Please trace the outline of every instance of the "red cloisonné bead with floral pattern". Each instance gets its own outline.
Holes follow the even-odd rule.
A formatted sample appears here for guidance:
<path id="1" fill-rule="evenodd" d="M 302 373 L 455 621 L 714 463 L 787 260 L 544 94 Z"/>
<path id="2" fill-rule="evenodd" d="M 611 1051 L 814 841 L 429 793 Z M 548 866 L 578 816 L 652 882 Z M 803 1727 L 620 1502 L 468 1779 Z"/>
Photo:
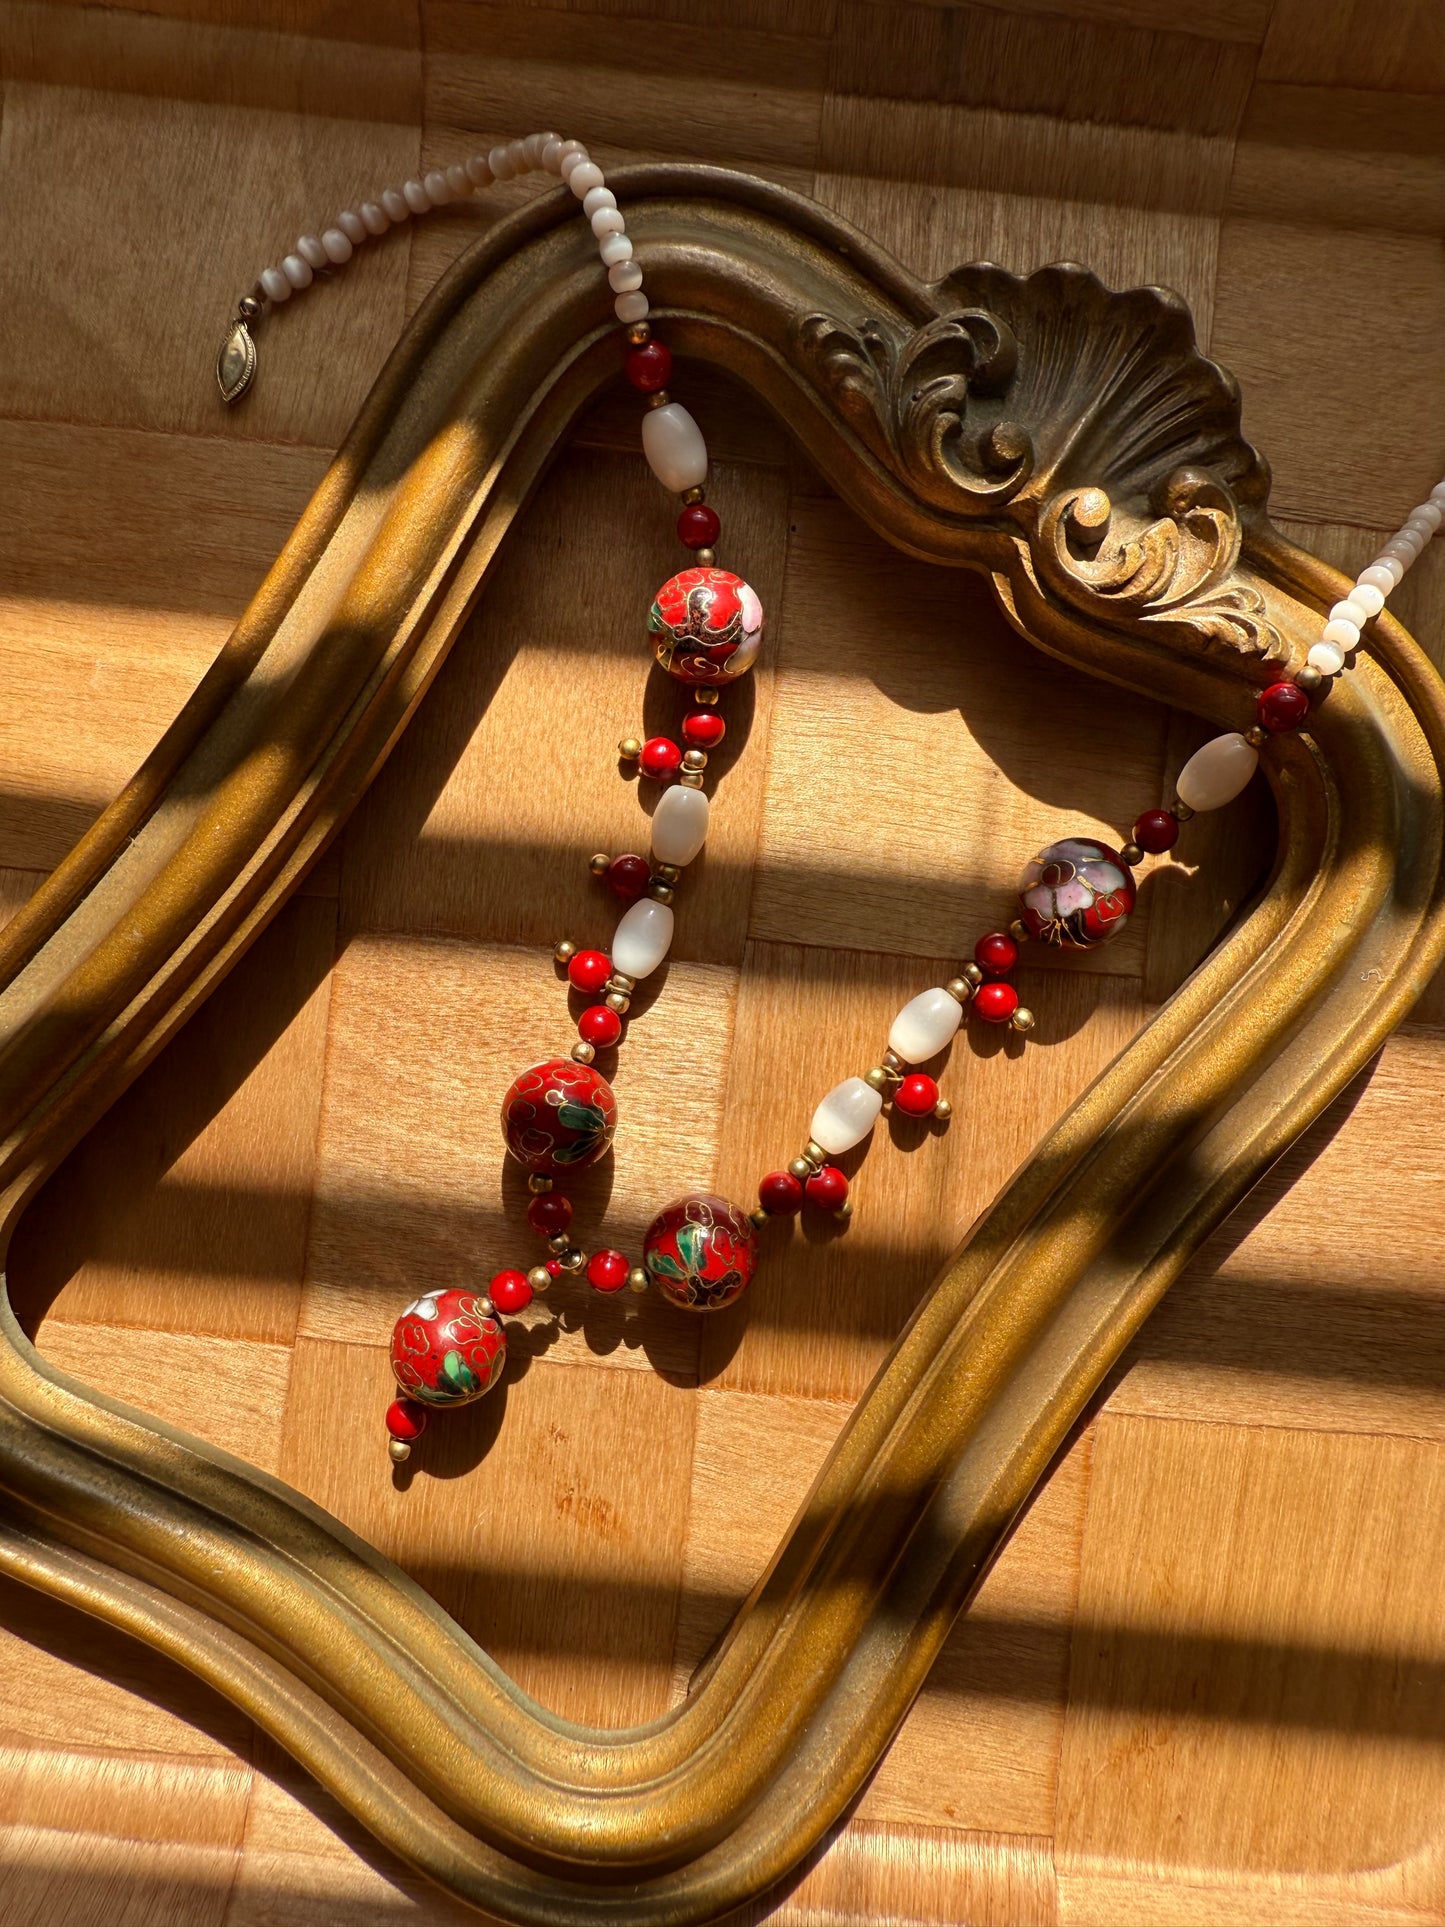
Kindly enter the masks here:
<path id="1" fill-rule="evenodd" d="M 595 1162 L 609 1150 L 617 1123 L 616 1101 L 608 1083 L 590 1067 L 571 1059 L 555 1058 L 531 1067 L 519 1075 L 507 1092 L 501 1107 L 501 1121 L 507 1149 L 533 1173 L 555 1177 Z"/>
<path id="2" fill-rule="evenodd" d="M 669 1302 L 682 1308 L 708 1312 L 732 1303 L 748 1285 L 755 1271 L 757 1246 L 754 1228 L 747 1214 L 729 1201 L 712 1194 L 690 1194 L 665 1207 L 652 1222 L 644 1236 L 643 1263 L 649 1277 Z"/>
<path id="3" fill-rule="evenodd" d="M 405 1397 L 430 1406 L 462 1405 L 482 1397 L 499 1378 L 505 1364 L 506 1344 L 501 1324 L 474 1290 L 456 1287 L 416 1299 L 396 1320 L 391 1341 L 391 1362 L 395 1380 Z"/>
<path id="4" fill-rule="evenodd" d="M 721 685 L 741 677 L 756 659 L 761 641 L 763 614 L 758 595 L 741 577 L 717 567 L 689 567 L 670 578 L 657 593 L 647 623 L 654 636 L 657 661 L 675 678 L 693 685 Z"/>
<path id="5" fill-rule="evenodd" d="M 1018 886 L 1023 922 L 1033 937 L 1054 944 L 1091 948 L 1120 934 L 1135 904 L 1135 885 L 1131 874 L 1118 852 L 1091 838 L 1065 838 L 1041 851 L 1027 867 Z"/>

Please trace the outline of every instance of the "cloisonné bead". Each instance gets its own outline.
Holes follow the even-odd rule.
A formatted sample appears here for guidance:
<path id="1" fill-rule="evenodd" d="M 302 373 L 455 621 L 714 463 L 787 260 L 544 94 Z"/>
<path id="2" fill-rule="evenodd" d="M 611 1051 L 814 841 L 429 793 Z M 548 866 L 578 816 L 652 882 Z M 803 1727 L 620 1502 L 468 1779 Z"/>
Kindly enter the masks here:
<path id="1" fill-rule="evenodd" d="M 533 1290 L 525 1273 L 516 1269 L 507 1269 L 494 1274 L 489 1285 L 489 1292 L 495 1311 L 505 1314 L 513 1314 L 522 1311 L 532 1301 Z"/>
<path id="2" fill-rule="evenodd" d="M 579 1036 L 596 1049 L 607 1049 L 616 1044 L 621 1034 L 621 1021 L 618 1015 L 604 1004 L 591 1007 L 582 1013 L 578 1021 Z"/>
<path id="3" fill-rule="evenodd" d="M 757 1255 L 756 1232 L 747 1214 L 729 1201 L 711 1194 L 690 1194 L 665 1207 L 650 1224 L 644 1238 L 643 1261 L 649 1277 L 669 1302 L 684 1309 L 707 1311 L 719 1309 L 735 1301 L 753 1277 Z"/>
<path id="4" fill-rule="evenodd" d="M 594 1289 L 608 1293 L 620 1290 L 627 1284 L 631 1267 L 626 1255 L 614 1249 L 601 1249 L 593 1254 L 587 1265 L 587 1279 Z"/>
<path id="5" fill-rule="evenodd" d="M 1258 699 L 1256 712 L 1259 725 L 1271 733 L 1283 733 L 1299 727 L 1309 714 L 1310 702 L 1308 695 L 1294 683 L 1279 682 L 1264 690 Z"/>
<path id="6" fill-rule="evenodd" d="M 807 1202 L 816 1208 L 828 1211 L 838 1211 L 848 1199 L 849 1182 L 843 1171 L 835 1166 L 826 1164 L 806 1180 L 805 1189 Z"/>
<path id="7" fill-rule="evenodd" d="M 920 1117 L 931 1115 L 938 1100 L 940 1090 L 932 1077 L 922 1073 L 914 1073 L 904 1077 L 894 1092 L 893 1101 L 895 1109 L 909 1116 Z"/>
<path id="8" fill-rule="evenodd" d="M 754 590 L 736 574 L 714 567 L 691 567 L 673 576 L 659 590 L 649 613 L 648 626 L 657 639 L 654 646 L 658 662 L 673 676 L 688 684 L 718 686 L 740 677 L 753 663 L 760 647 L 763 619 L 761 604 Z"/>
<path id="9" fill-rule="evenodd" d="M 1009 1021 L 1019 1007 L 1018 993 L 1011 984 L 1001 981 L 994 981 L 980 987 L 973 1001 L 973 1009 L 982 1020 L 990 1023 L 1001 1024 Z"/>
<path id="10" fill-rule="evenodd" d="M 527 1212 L 528 1224 L 542 1238 L 551 1238 L 565 1232 L 572 1221 L 573 1208 L 568 1198 L 560 1192 L 551 1191 L 531 1198 Z"/>
<path id="11" fill-rule="evenodd" d="M 758 1191 L 760 1207 L 770 1215 L 792 1215 L 801 1209 L 804 1201 L 804 1188 L 802 1183 L 788 1171 L 776 1171 L 765 1176 L 759 1183 Z"/>
<path id="12" fill-rule="evenodd" d="M 639 764 L 642 774 L 654 780 L 666 780 L 676 773 L 682 763 L 682 751 L 672 740 L 664 737 L 655 737 L 645 743 L 639 756 Z"/>
<path id="13" fill-rule="evenodd" d="M 681 732 L 688 745 L 705 751 L 716 747 L 726 734 L 726 724 L 721 716 L 710 710 L 696 710 L 689 713 L 682 722 Z"/>
<path id="14" fill-rule="evenodd" d="M 1173 847 L 1178 838 L 1180 825 L 1178 819 L 1170 810 L 1157 809 L 1141 813 L 1133 825 L 1132 839 L 1144 853 L 1163 854 Z"/>
<path id="15" fill-rule="evenodd" d="M 609 1150 L 617 1123 L 616 1101 L 608 1083 L 590 1067 L 566 1058 L 553 1058 L 523 1071 L 505 1094 L 501 1109 L 502 1128 L 509 1152 L 530 1170 L 555 1177 L 595 1162 Z"/>
<path id="16" fill-rule="evenodd" d="M 651 873 L 648 861 L 639 854 L 629 853 L 612 858 L 605 876 L 609 887 L 620 900 L 630 903 L 639 899 L 646 891 Z"/>
<path id="17" fill-rule="evenodd" d="M 505 1367 L 506 1345 L 501 1324 L 472 1289 L 454 1288 L 420 1297 L 397 1318 L 392 1335 L 391 1360 L 394 1377 L 404 1396 L 430 1406 L 469 1404 L 489 1391 Z"/>
<path id="18" fill-rule="evenodd" d="M 983 971 L 993 976 L 1004 975 L 1016 965 L 1019 953 L 1016 941 L 1005 932 L 994 931 L 981 937 L 975 945 L 974 960 Z"/>
<path id="19" fill-rule="evenodd" d="M 714 509 L 706 503 L 686 505 L 679 515 L 677 523 L 677 533 L 684 546 L 696 550 L 712 547 L 717 542 L 721 529 L 720 519 Z"/>
<path id="20" fill-rule="evenodd" d="M 576 953 L 568 960 L 567 967 L 568 978 L 573 988 L 588 994 L 598 991 L 605 985 L 611 974 L 612 966 L 608 956 L 596 950 L 584 950 Z"/>
<path id="21" fill-rule="evenodd" d="M 665 389 L 671 376 L 673 357 L 665 345 L 655 339 L 650 339 L 630 349 L 626 357 L 625 366 L 626 378 L 635 389 L 644 394 L 652 394 Z"/>
<path id="22" fill-rule="evenodd" d="M 1031 936 L 1054 943 L 1093 948 L 1119 934 L 1135 904 L 1135 883 L 1118 852 L 1090 838 L 1066 838 L 1045 848 L 1027 867 L 1018 886 L 1023 922 Z"/>

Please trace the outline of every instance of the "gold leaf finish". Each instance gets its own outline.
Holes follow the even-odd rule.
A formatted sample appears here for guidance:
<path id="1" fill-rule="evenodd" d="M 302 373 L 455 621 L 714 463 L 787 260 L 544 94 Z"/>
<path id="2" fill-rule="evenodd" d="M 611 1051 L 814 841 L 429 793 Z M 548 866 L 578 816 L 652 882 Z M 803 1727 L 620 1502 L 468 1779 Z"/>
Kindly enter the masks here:
<path id="1" fill-rule="evenodd" d="M 1398 623 L 1380 619 L 1355 671 L 1268 760 L 1281 825 L 1278 862 L 1260 903 L 1049 1134 L 945 1268 L 846 1428 L 769 1570 L 679 1707 L 644 1729 L 592 1732 L 540 1712 L 410 1580 L 314 1505 L 223 1453 L 89 1392 L 35 1355 L 5 1308 L 0 1360 L 0 1566 L 137 1634 L 220 1687 L 279 1739 L 386 1844 L 455 1892 L 509 1921 L 671 1927 L 713 1919 L 782 1880 L 841 1817 L 875 1765 L 1023 1503 L 1115 1359 L 1205 1236 L 1375 1051 L 1441 959 L 1444 717 L 1440 682 Z M 229 969 L 349 813 L 427 689 L 527 495 L 580 408 L 617 366 L 616 328 L 570 195 L 526 208 L 471 250 L 423 306 L 261 591 L 185 709 L 124 793 L 0 938 L 0 1172 L 8 1230 L 47 1173 Z M 639 168 L 616 178 L 668 341 L 750 383 L 861 514 L 910 554 L 985 571 L 1014 624 L 1045 651 L 1238 729 L 1279 661 L 1298 663 L 1344 579 L 1270 529 L 1265 467 L 1240 438 L 1233 385 L 1195 351 L 1183 306 L 1150 290 L 1112 295 L 1079 269 L 965 269 L 930 289 L 831 216 L 766 184 L 698 168 Z"/>

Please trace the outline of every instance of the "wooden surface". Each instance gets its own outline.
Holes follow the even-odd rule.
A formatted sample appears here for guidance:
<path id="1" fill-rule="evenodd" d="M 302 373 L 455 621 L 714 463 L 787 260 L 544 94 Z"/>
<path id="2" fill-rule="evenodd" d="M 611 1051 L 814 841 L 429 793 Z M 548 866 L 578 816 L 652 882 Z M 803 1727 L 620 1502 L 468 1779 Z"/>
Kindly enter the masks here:
<path id="1" fill-rule="evenodd" d="M 0 910 L 14 909 L 127 777 L 208 663 L 308 495 L 409 309 L 521 182 L 390 239 L 266 328 L 261 387 L 238 416 L 219 413 L 208 365 L 230 301 L 267 255 L 359 191 L 536 125 L 565 125 L 610 159 L 656 154 L 742 165 L 817 195 L 927 274 L 985 255 L 1018 270 L 1069 254 L 1117 284 L 1171 283 L 1245 390 L 1245 424 L 1274 464 L 1276 514 L 1295 538 L 1352 566 L 1439 475 L 1445 444 L 1445 18 L 1435 0 L 1043 0 L 929 7 L 842 0 L 577 0 L 567 6 L 161 0 L 135 12 L 14 3 L 0 11 L 0 595 Z M 511 1069 L 569 1040 L 549 944 L 611 929 L 586 856 L 639 843 L 637 799 L 610 752 L 620 733 L 678 713 L 649 673 L 640 616 L 676 552 L 622 392 L 603 397 L 512 542 L 503 575 L 342 843 L 217 996 L 44 1190 L 15 1239 L 12 1292 L 45 1354 L 99 1386 L 276 1470 L 397 1557 L 542 1703 L 584 1721 L 633 1722 L 664 1709 L 721 1632 L 932 1271 L 1029 1146 L 1188 969 L 1257 878 L 1271 829 L 1258 797 L 1192 827 L 1113 949 L 1022 973 L 1036 1038 L 960 1037 L 947 1070 L 951 1126 L 883 1129 L 859 1173 L 855 1225 L 778 1237 L 746 1306 L 705 1324 L 573 1294 L 515 1345 L 505 1391 L 433 1433 L 412 1475 L 392 1481 L 379 1434 L 391 1316 L 423 1284 L 476 1277 L 528 1253 L 521 1184 L 499 1161 L 494 1111 Z M 1016 1533 L 844 1833 L 771 1916 L 781 1923 L 1409 1923 L 1445 1919 L 1445 1611 L 1438 1582 L 1445 1455 L 1445 1264 L 1438 1251 L 1445 990 L 1437 983 L 1410 1025 L 1217 1237 L 1156 1316 Z M 1023 857 L 1069 826 L 1123 829 L 1200 737 L 1193 723 L 1030 657 L 980 588 L 888 553 L 746 398 L 683 371 L 675 384 L 709 433 L 727 550 L 772 611 L 768 654 L 734 718 L 710 850 L 688 878 L 673 965 L 639 1003 L 617 1084 L 626 1122 L 614 1163 L 577 1185 L 580 1234 L 630 1245 L 660 1198 L 705 1183 L 741 1196 L 800 1139 L 817 1092 L 873 1057 L 895 1007 L 1003 917 Z M 139 1647 L 20 1590 L 0 1588 L 0 1927 L 245 1927 L 471 1919 L 376 1850 L 230 1707 Z M 1445 662 L 1445 549 L 1436 544 L 1397 598 L 1416 635 Z"/>

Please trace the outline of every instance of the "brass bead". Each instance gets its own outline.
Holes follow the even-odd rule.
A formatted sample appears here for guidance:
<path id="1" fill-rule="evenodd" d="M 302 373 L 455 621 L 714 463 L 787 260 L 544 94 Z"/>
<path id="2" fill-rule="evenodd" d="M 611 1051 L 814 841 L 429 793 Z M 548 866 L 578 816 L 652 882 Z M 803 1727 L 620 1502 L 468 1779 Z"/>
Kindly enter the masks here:
<path id="1" fill-rule="evenodd" d="M 1269 733 L 1257 723 L 1244 732 L 1244 739 L 1251 747 L 1258 749 L 1264 746 L 1269 740 Z"/>
<path id="2" fill-rule="evenodd" d="M 716 565 L 717 558 L 715 549 L 710 546 L 706 546 L 694 551 L 696 565 L 710 567 Z"/>
<path id="3" fill-rule="evenodd" d="M 554 948 L 554 959 L 560 964 L 567 964 L 577 952 L 577 945 L 572 941 L 565 939 L 558 942 Z"/>
<path id="4" fill-rule="evenodd" d="M 946 1121 L 951 1117 L 953 1108 L 951 1102 L 945 1097 L 940 1096 L 934 1107 L 933 1115 L 937 1120 Z"/>
<path id="5" fill-rule="evenodd" d="M 873 1089 L 881 1093 L 887 1090 L 894 1081 L 885 1066 L 879 1065 L 870 1068 L 864 1075 L 864 1081 Z"/>
<path id="6" fill-rule="evenodd" d="M 547 1242 L 549 1250 L 559 1257 L 564 1255 L 569 1248 L 570 1242 L 568 1235 L 564 1232 L 560 1232 L 548 1238 Z"/>
<path id="7" fill-rule="evenodd" d="M 1029 940 L 1031 934 L 1026 924 L 1020 919 L 1013 919 L 1009 925 L 1009 932 L 1017 942 L 1023 943 Z"/>
<path id="8" fill-rule="evenodd" d="M 585 1255 L 579 1247 L 569 1247 L 560 1254 L 560 1261 L 564 1270 L 575 1273 L 583 1268 L 586 1262 Z"/>
<path id="9" fill-rule="evenodd" d="M 628 340 L 635 345 L 640 345 L 650 339 L 651 331 L 650 324 L 646 319 L 630 325 L 628 329 Z"/>
<path id="10" fill-rule="evenodd" d="M 1170 811 L 1181 824 L 1191 819 L 1195 812 L 1191 807 L 1176 799 L 1170 807 Z"/>
<path id="11" fill-rule="evenodd" d="M 646 406 L 650 409 L 656 409 L 668 405 L 671 398 L 666 388 L 655 391 L 647 397 Z"/>
<path id="12" fill-rule="evenodd" d="M 410 1443 L 404 1439 L 392 1438 L 388 1442 L 389 1456 L 393 1462 L 399 1464 L 405 1461 L 410 1457 L 411 1449 Z"/>
<path id="13" fill-rule="evenodd" d="M 528 1188 L 535 1196 L 550 1192 L 553 1188 L 553 1181 L 550 1177 L 538 1174 L 531 1174 L 528 1179 Z"/>
<path id="14" fill-rule="evenodd" d="M 691 748 L 684 753 L 683 766 L 688 769 L 701 770 L 707 767 L 708 759 L 707 754 L 703 749 Z"/>
<path id="15" fill-rule="evenodd" d="M 1131 841 L 1124 844 L 1119 852 L 1123 863 L 1128 867 L 1133 868 L 1142 862 L 1144 853 L 1137 843 Z"/>
<path id="16" fill-rule="evenodd" d="M 487 1317 L 493 1315 L 494 1307 L 488 1295 L 480 1295 L 475 1301 L 482 1316 Z"/>
<path id="17" fill-rule="evenodd" d="M 650 1282 L 648 1274 L 643 1266 L 635 1266 L 630 1269 L 628 1281 L 630 1290 L 635 1293 L 642 1293 L 647 1290 Z"/>
<path id="18" fill-rule="evenodd" d="M 790 1174 L 801 1182 L 814 1174 L 814 1167 L 807 1158 L 800 1156 L 790 1160 L 788 1167 Z"/>
<path id="19" fill-rule="evenodd" d="M 648 883 L 648 894 L 650 898 L 664 904 L 669 904 L 673 901 L 675 894 L 673 886 L 654 876 Z"/>
<path id="20" fill-rule="evenodd" d="M 671 864 L 660 863 L 655 866 L 654 875 L 663 881 L 674 885 L 679 881 L 681 872 L 679 867 Z"/>
<path id="21" fill-rule="evenodd" d="M 590 1064 L 595 1056 L 595 1050 L 593 1046 L 584 1040 L 579 1039 L 571 1048 L 570 1056 L 576 1061 L 583 1064 Z"/>
<path id="22" fill-rule="evenodd" d="M 622 760 L 631 761 L 635 760 L 641 755 L 642 745 L 640 740 L 635 737 L 625 737 L 618 742 L 618 755 Z"/>
<path id="23" fill-rule="evenodd" d="M 681 499 L 685 505 L 693 505 L 705 501 L 705 489 L 700 486 L 695 486 L 686 490 L 682 495 Z"/>
<path id="24" fill-rule="evenodd" d="M 904 1060 L 890 1048 L 883 1053 L 882 1064 L 891 1072 L 900 1076 L 904 1070 Z"/>
<path id="25" fill-rule="evenodd" d="M 1026 1007 L 1020 1005 L 1014 1011 L 1010 1019 L 1011 1027 L 1020 1032 L 1028 1032 L 1034 1028 L 1036 1021 L 1034 1013 Z"/>
<path id="26" fill-rule="evenodd" d="M 1297 686 L 1311 694 L 1318 690 L 1326 680 L 1321 672 L 1310 665 L 1306 665 L 1295 674 L 1294 680 Z"/>
<path id="27" fill-rule="evenodd" d="M 832 1213 L 833 1217 L 840 1222 L 846 1222 L 851 1218 L 853 1211 L 853 1203 L 850 1197 L 844 1200 L 843 1204 Z"/>
<path id="28" fill-rule="evenodd" d="M 700 685 L 693 688 L 693 700 L 697 703 L 704 706 L 713 706 L 717 704 L 719 697 L 717 687 L 710 685 Z"/>
<path id="29" fill-rule="evenodd" d="M 629 995 L 636 987 L 636 981 L 623 973 L 614 970 L 611 976 L 608 980 L 607 987 L 609 991 L 618 991 Z"/>
<path id="30" fill-rule="evenodd" d="M 960 977 L 949 981 L 945 987 L 949 995 L 961 1004 L 967 1004 L 973 995 L 975 986 L 966 979 Z"/>
<path id="31" fill-rule="evenodd" d="M 820 1145 L 810 1139 L 804 1146 L 802 1155 L 811 1162 L 816 1169 L 820 1169 L 827 1160 L 828 1155 Z"/>
<path id="32" fill-rule="evenodd" d="M 538 1265 L 530 1269 L 527 1274 L 528 1282 L 534 1292 L 541 1293 L 546 1291 L 551 1286 L 551 1274 L 545 1265 Z"/>
<path id="33" fill-rule="evenodd" d="M 754 1227 L 761 1228 L 769 1222 L 769 1213 L 760 1207 L 753 1209 L 748 1215 Z"/>
<path id="34" fill-rule="evenodd" d="M 591 857 L 589 865 L 591 872 L 598 877 L 605 875 L 610 865 L 610 858 L 606 853 L 598 852 Z"/>
<path id="35" fill-rule="evenodd" d="M 701 770 L 689 769 L 683 769 L 679 778 L 681 786 L 697 789 L 701 789 L 704 784 L 704 774 Z"/>
<path id="36" fill-rule="evenodd" d="M 630 1000 L 623 992 L 609 991 L 604 1000 L 606 1007 L 619 1015 L 624 1015 L 630 1010 Z"/>
<path id="37" fill-rule="evenodd" d="M 255 294 L 248 294 L 240 298 L 237 310 L 238 318 L 251 326 L 260 320 L 264 312 L 264 294 L 259 300 Z"/>
<path id="38" fill-rule="evenodd" d="M 962 967 L 960 975 L 976 989 L 984 981 L 984 973 L 981 967 L 974 961 L 970 961 Z"/>

